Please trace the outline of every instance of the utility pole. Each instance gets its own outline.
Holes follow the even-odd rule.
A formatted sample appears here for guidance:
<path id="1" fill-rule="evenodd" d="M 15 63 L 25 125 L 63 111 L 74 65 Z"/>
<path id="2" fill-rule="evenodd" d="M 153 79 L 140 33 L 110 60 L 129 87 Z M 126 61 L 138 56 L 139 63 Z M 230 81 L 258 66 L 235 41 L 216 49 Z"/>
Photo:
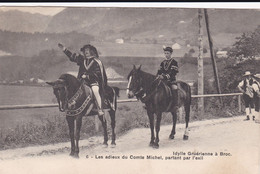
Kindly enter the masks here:
<path id="1" fill-rule="evenodd" d="M 199 28 L 199 39 L 198 37 L 199 43 L 199 53 L 197 61 L 198 63 L 198 95 L 203 95 L 204 93 L 204 81 L 203 64 L 203 41 L 202 43 L 203 37 L 202 22 L 202 10 L 200 9 L 198 9 Z M 204 98 L 202 97 L 203 98 L 198 98 L 198 114 L 202 116 L 203 118 L 204 112 Z"/>
<path id="2" fill-rule="evenodd" d="M 210 53 L 213 66 L 215 80 L 217 88 L 218 95 L 219 94 L 221 94 L 220 85 L 219 80 L 217 67 L 215 58 L 214 57 L 213 44 L 212 39 L 210 33 L 209 27 L 209 23 L 207 9 L 204 9 L 204 13 L 205 17 L 206 26 L 208 37 L 209 45 L 210 49 Z M 221 97 L 220 100 L 221 104 L 223 104 L 222 99 Z"/>

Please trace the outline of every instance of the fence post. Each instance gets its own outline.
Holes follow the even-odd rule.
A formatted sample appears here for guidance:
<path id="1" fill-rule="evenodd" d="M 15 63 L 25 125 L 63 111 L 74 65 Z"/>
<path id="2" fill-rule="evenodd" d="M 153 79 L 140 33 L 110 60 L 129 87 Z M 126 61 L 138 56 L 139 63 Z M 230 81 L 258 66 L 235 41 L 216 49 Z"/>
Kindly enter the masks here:
<path id="1" fill-rule="evenodd" d="M 238 110 L 240 113 L 242 109 L 241 108 L 241 95 L 238 95 Z"/>

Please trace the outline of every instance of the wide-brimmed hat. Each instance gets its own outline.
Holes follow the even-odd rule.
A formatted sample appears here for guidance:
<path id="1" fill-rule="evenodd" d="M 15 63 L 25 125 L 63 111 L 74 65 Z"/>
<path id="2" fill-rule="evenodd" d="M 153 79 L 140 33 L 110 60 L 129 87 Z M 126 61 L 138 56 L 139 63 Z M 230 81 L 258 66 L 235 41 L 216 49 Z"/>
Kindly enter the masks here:
<path id="1" fill-rule="evenodd" d="M 260 79 L 260 73 L 256 74 L 255 73 L 254 77 Z"/>
<path id="2" fill-rule="evenodd" d="M 249 71 L 246 71 L 244 75 L 242 76 L 249 76 L 254 74 Z"/>
<path id="3" fill-rule="evenodd" d="M 82 53 L 85 49 L 89 49 L 90 50 L 90 54 L 93 56 L 99 57 L 96 47 L 92 46 L 94 45 L 86 44 L 88 45 L 84 45 L 80 50 Z"/>
<path id="4" fill-rule="evenodd" d="M 170 47 L 166 47 L 162 49 L 165 51 L 168 51 L 172 53 L 173 51 L 174 50 Z"/>

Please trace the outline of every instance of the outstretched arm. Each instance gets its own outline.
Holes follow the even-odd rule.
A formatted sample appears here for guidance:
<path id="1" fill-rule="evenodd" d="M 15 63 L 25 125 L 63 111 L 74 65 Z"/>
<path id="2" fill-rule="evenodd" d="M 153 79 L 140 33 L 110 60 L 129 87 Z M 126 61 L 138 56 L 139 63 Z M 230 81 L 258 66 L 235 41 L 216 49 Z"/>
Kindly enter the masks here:
<path id="1" fill-rule="evenodd" d="M 60 43 L 58 43 L 58 47 L 69 57 L 70 61 L 78 63 L 80 58 L 80 55 L 78 55 L 75 53 L 73 53 L 62 44 Z"/>

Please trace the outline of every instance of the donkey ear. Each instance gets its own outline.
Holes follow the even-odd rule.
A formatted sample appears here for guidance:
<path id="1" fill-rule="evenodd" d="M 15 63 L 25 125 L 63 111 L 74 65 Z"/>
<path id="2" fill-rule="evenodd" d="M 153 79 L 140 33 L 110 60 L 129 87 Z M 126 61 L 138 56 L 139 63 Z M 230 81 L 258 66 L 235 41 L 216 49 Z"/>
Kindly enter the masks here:
<path id="1" fill-rule="evenodd" d="M 141 69 L 142 65 L 140 65 L 138 69 L 139 71 Z"/>
<path id="2" fill-rule="evenodd" d="M 46 84 L 53 86 L 54 86 L 54 82 L 46 82 Z"/>
<path id="3" fill-rule="evenodd" d="M 133 63 L 133 69 L 136 70 L 136 67 Z"/>

